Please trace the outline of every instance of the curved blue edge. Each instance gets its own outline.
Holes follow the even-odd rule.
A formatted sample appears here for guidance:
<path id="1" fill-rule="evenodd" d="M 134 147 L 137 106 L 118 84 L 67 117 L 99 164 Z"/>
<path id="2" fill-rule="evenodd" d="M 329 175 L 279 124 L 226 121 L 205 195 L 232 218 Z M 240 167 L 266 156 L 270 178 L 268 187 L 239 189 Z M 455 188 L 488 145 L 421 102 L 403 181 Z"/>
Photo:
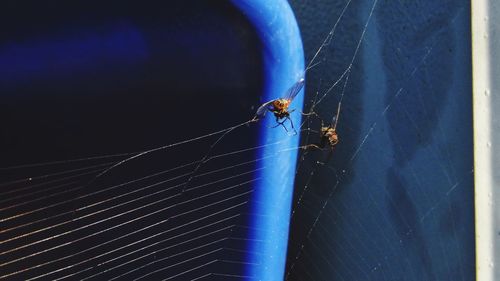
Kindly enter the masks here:
<path id="1" fill-rule="evenodd" d="M 249 264 L 255 265 L 248 267 L 247 274 L 258 280 L 283 280 L 286 260 L 286 255 L 296 164 L 298 154 L 299 134 L 291 136 L 281 127 L 269 129 L 277 124 L 272 114 L 268 114 L 264 119 L 259 122 L 261 126 L 259 144 L 263 145 L 282 141 L 278 147 L 282 152 L 276 151 L 277 146 L 265 146 L 260 153 L 259 158 L 271 155 L 275 155 L 262 161 L 261 167 L 266 167 L 257 174 L 260 179 L 255 187 L 252 203 L 251 240 L 249 247 Z M 304 75 L 304 53 L 299 29 L 294 15 L 291 8 L 286 0 L 254 0 L 250 1 L 240 0 L 232 0 L 233 4 L 241 10 L 255 27 L 262 42 L 265 71 L 265 86 L 263 96 L 263 102 L 282 97 L 286 91 Z M 297 109 L 290 115 L 296 128 L 300 125 L 301 117 L 299 112 L 303 105 L 303 88 L 290 106 L 290 110 Z M 286 126 L 290 129 L 290 124 L 286 121 Z"/>

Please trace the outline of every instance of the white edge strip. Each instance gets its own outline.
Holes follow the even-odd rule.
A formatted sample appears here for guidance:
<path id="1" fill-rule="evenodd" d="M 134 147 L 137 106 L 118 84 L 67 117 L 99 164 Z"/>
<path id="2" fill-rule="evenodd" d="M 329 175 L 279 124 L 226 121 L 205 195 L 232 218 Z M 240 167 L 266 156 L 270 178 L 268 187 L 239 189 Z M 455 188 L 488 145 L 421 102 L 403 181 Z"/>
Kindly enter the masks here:
<path id="1" fill-rule="evenodd" d="M 475 211 L 476 270 L 476 277 L 478 281 L 500 280 L 500 276 L 496 262 L 495 255 L 499 255 L 498 251 L 494 251 L 499 247 L 495 244 L 497 226 L 494 219 L 495 211 L 498 207 L 499 198 L 496 198 L 500 193 L 494 192 L 494 178 L 492 172 L 492 131 L 492 114 L 498 114 L 492 106 L 491 96 L 499 94 L 498 89 L 492 89 L 491 72 L 490 35 L 490 22 L 489 15 L 490 1 L 472 1 L 471 11 L 472 15 L 472 43 L 473 77 L 473 114 L 474 136 L 474 165 Z"/>

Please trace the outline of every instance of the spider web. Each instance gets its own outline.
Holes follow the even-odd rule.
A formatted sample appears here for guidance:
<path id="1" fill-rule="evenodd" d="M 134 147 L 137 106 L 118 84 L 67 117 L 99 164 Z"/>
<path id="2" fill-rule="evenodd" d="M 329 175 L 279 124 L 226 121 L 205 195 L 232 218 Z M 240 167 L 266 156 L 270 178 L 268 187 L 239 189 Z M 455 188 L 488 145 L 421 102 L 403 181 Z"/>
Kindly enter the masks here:
<path id="1" fill-rule="evenodd" d="M 202 1 L 193 7 L 182 3 L 169 2 L 174 9 L 166 11 L 159 1 L 151 6 L 135 7 L 129 3 L 123 2 L 101 6 L 105 14 L 92 16 L 102 26 L 97 33 L 85 23 L 68 23 L 63 14 L 54 15 L 53 22 L 44 22 L 58 33 L 41 28 L 39 39 L 31 39 L 30 47 L 21 40 L 12 46 L 1 45 L 0 59 L 13 64 L 14 70 L 10 77 L 21 76 L 28 81 L 27 86 L 19 85 L 16 79 L 6 79 L 5 92 L 14 92 L 14 98 L 5 102 L 13 110 L 2 112 L 15 123 L 6 125 L 5 153 L 2 160 L 0 252 L 1 277 L 8 279 L 138 279 L 163 278 L 167 280 L 240 276 L 247 265 L 245 244 L 254 239 L 248 236 L 248 202 L 252 194 L 254 183 L 260 180 L 255 174 L 262 169 L 260 161 L 288 151 L 277 143 L 255 145 L 255 126 L 244 120 L 230 120 L 225 115 L 245 116 L 249 121 L 255 112 L 250 106 L 234 104 L 234 91 L 242 102 L 259 90 L 261 78 L 247 74 L 260 66 L 258 57 L 239 58 L 240 52 L 252 54 L 257 38 L 246 29 L 247 22 L 234 16 L 228 3 L 213 8 Z M 67 63 L 79 75 L 60 82 L 60 76 L 30 77 L 23 69 L 23 61 L 9 54 L 19 52 L 25 56 L 38 58 L 39 52 L 51 58 L 51 71 L 66 70 L 66 63 L 60 66 L 56 63 L 67 58 L 65 52 L 75 52 L 89 60 L 98 57 L 98 61 L 88 66 L 77 60 Z M 217 65 L 220 71 L 200 76 L 200 86 L 192 81 L 180 86 L 185 70 L 191 66 Z M 85 10 L 88 4 L 76 1 L 67 7 L 63 5 L 57 9 L 76 10 L 84 15 L 95 12 Z M 276 153 L 256 158 L 255 154 L 264 147 L 274 147 Z M 21 18 L 15 39 L 32 36 L 23 27 Z M 122 61 L 116 49 L 121 49 L 125 57 L 137 56 L 138 61 Z M 219 16 L 231 22 L 233 28 L 222 28 Z M 228 52 L 217 47 L 221 41 L 234 47 Z M 68 31 L 59 31 L 58 20 L 70 25 Z M 171 99 L 164 93 L 165 89 L 182 93 Z M 210 54 L 199 54 L 198 46 L 203 44 Z M 121 81 L 121 85 L 95 77 L 95 73 L 114 81 Z M 46 132 L 37 136 L 38 119 Z M 37 7 L 28 6 L 26 22 Z M 42 58 L 36 61 L 39 68 L 47 67 Z M 181 30 L 191 35 L 187 38 L 177 36 Z M 45 93 L 45 98 L 39 102 L 36 93 Z M 163 52 L 164 48 L 177 54 L 173 57 Z M 158 108 L 157 105 L 171 105 L 175 103 L 174 108 Z M 100 155 L 74 159 L 67 156 Z M 177 46 L 164 38 L 177 38 Z M 218 8 L 231 10 L 220 16 Z M 221 76 L 230 80 L 219 86 Z M 181 18 L 183 25 L 176 26 L 175 19 Z M 75 42 L 73 29 L 81 36 Z M 185 117 L 182 122 L 177 122 L 180 113 Z M 124 18 L 117 24 L 113 17 Z M 199 22 L 213 23 L 200 27 Z M 113 154 L 122 150 L 133 152 Z M 119 77 L 130 77 L 129 82 Z M 37 159 L 50 161 L 36 163 Z M 165 28 L 158 32 L 157 25 Z M 212 34 L 208 40 L 204 33 Z M 110 55 L 105 48 L 113 49 Z"/>
<path id="2" fill-rule="evenodd" d="M 470 280 L 474 274 L 473 241 L 472 178 L 470 108 L 470 79 L 459 79 L 470 74 L 469 69 L 451 64 L 437 67 L 438 58 L 461 60 L 468 67 L 467 40 L 456 35 L 456 29 L 467 25 L 468 9 L 441 2 L 438 9 L 422 4 L 401 3 L 393 4 L 376 1 L 324 3 L 325 7 L 292 2 L 301 25 L 311 69 L 307 71 L 307 97 L 311 100 L 304 110 L 312 109 L 325 121 L 334 119 L 338 103 L 343 101 L 338 126 L 340 142 L 333 151 L 307 150 L 299 157 L 286 278 L 292 280 Z M 212 278 L 223 280 L 252 279 L 235 268 L 248 266 L 245 256 L 262 254 L 249 251 L 238 242 L 254 239 L 248 233 L 249 216 L 271 214 L 248 214 L 245 207 L 253 191 L 252 184 L 262 179 L 255 177 L 259 161 L 301 149 L 301 147 L 283 147 L 282 142 L 253 145 L 250 140 L 228 150 L 229 145 L 251 135 L 256 124 L 243 120 L 231 120 L 234 124 L 198 137 L 194 134 L 184 140 L 144 151 L 9 167 L 1 171 L 17 171 L 31 175 L 2 182 L 2 257 L 3 277 L 46 278 L 56 279 L 71 278 L 88 279 L 153 278 L 196 280 Z M 318 141 L 319 120 L 314 116 L 306 116 L 300 129 L 304 146 Z M 273 146 L 275 153 L 256 159 L 256 150 Z M 196 151 L 184 160 L 175 157 L 187 149 Z M 318 26 L 323 29 L 318 36 L 306 32 Z M 221 272 L 219 264 L 236 269 Z M 328 18 L 329 24 L 315 24 Z M 452 90 L 459 93 L 450 97 Z"/>
<path id="3" fill-rule="evenodd" d="M 340 142 L 330 156 L 326 152 L 307 153 L 301 159 L 296 186 L 296 192 L 289 246 L 286 280 L 470 280 L 474 278 L 473 192 L 470 61 L 469 37 L 469 7 L 442 1 L 434 5 L 422 3 L 371 1 L 333 3 L 324 0 L 320 5 L 292 3 L 297 11 L 299 23 L 303 31 L 313 26 L 321 13 L 335 14 L 334 19 L 342 17 L 332 40 L 324 50 L 322 64 L 308 74 L 310 105 L 320 115 L 329 120 L 341 100 L 342 106 L 338 127 Z M 357 53 L 359 37 L 363 38 L 359 55 L 351 66 L 353 53 Z M 317 40 L 314 34 L 304 42 L 314 45 Z M 333 94 L 321 99 L 322 94 L 331 90 Z M 307 132 L 320 127 L 315 123 Z M 304 140 L 318 137 L 307 134 Z M 306 51 L 307 56 L 314 57 L 315 53 Z M 343 83 L 337 80 L 344 75 Z"/>

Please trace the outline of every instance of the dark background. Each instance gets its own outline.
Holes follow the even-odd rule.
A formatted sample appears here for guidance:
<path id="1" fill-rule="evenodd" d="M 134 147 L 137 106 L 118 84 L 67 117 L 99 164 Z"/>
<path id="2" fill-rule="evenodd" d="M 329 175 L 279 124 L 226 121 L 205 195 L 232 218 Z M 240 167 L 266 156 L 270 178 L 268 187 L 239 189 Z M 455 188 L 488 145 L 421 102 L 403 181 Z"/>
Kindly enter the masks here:
<path id="1" fill-rule="evenodd" d="M 205 124 L 218 124 L 221 129 L 234 124 L 229 116 L 240 114 L 246 118 L 254 113 L 251 106 L 260 102 L 255 94 L 262 88 L 261 63 L 256 35 L 252 34 L 245 19 L 235 12 L 230 4 L 222 3 L 213 7 L 203 1 L 191 1 L 191 6 L 177 1 L 167 4 L 156 2 L 144 6 L 129 1 L 98 3 L 83 1 L 64 3 L 57 1 L 36 2 L 28 1 L 22 8 L 16 1 L 5 1 L 1 13 L 1 25 L 10 27 L 2 29 L 0 40 L 2 113 L 2 166 L 142 150 L 211 132 Z"/>
<path id="2" fill-rule="evenodd" d="M 218 135 L 151 153 L 115 168 L 96 178 L 97 174 L 133 153 L 193 138 L 241 123 L 252 118 L 259 103 L 263 85 L 263 71 L 260 42 L 247 20 L 228 1 L 213 5 L 206 1 L 155 1 L 145 4 L 132 1 L 26 1 L 4 1 L 0 13 L 0 23 L 3 27 L 0 36 L 0 173 L 1 242 L 0 272 L 13 279 L 26 279 L 36 276 L 52 279 L 59 277 L 105 279 L 116 277 L 128 279 L 151 273 L 148 278 L 177 278 L 189 280 L 208 274 L 205 279 L 222 280 L 229 277 L 215 274 L 242 274 L 245 270 L 247 213 L 256 163 L 254 150 L 214 159 L 197 169 L 197 161 L 204 157 L 255 146 L 257 139 L 257 126 L 247 126 L 228 136 L 208 155 L 209 148 Z M 195 169 L 197 178 L 190 176 Z"/>
<path id="3" fill-rule="evenodd" d="M 340 142 L 332 152 L 309 152 L 301 162 L 296 181 L 294 208 L 288 252 L 287 280 L 475 280 L 474 235 L 471 74 L 470 5 L 469 1 L 377 1 L 357 58 L 354 62 L 344 96 L 338 127 Z M 313 102 L 317 92 L 321 95 L 340 77 L 349 64 L 374 1 L 351 1 L 331 40 L 317 59 L 322 63 L 307 73 L 306 101 Z M 348 1 L 290 1 L 299 23 L 305 48 L 306 61 L 310 60 L 334 25 Z M 344 80 L 314 109 L 326 121 L 335 115 Z M 317 134 L 305 134 L 302 140 L 317 140 Z M 316 131 L 319 127 L 317 121 L 309 126 Z"/>

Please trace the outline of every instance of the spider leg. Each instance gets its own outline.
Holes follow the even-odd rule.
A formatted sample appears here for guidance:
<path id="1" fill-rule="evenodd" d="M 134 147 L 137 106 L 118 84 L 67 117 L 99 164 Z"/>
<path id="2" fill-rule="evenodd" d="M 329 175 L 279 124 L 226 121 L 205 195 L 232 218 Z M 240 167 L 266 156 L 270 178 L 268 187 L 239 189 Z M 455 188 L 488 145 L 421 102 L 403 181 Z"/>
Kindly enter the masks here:
<path id="1" fill-rule="evenodd" d="M 304 129 L 302 129 L 301 132 L 311 132 L 316 134 L 320 134 L 320 133 L 319 131 L 308 128 Z"/>
<path id="2" fill-rule="evenodd" d="M 307 113 L 301 112 L 302 115 L 307 116 L 311 116 L 313 115 L 317 117 L 321 122 L 321 127 L 322 127 L 326 126 L 323 124 L 325 124 L 323 118 L 322 119 L 320 115 L 315 112 L 311 110 L 309 113 Z M 332 125 L 328 126 L 331 127 L 331 126 Z"/>
<path id="3" fill-rule="evenodd" d="M 321 150 L 321 148 L 315 144 L 309 144 L 301 146 L 301 149 L 305 150 L 304 151 L 301 157 L 303 161 L 305 158 L 309 153 L 312 149 L 317 149 Z"/>
<path id="4" fill-rule="evenodd" d="M 305 113 L 301 111 L 301 113 L 300 111 L 301 115 L 306 116 L 311 116 L 313 115 L 321 119 L 319 115 L 315 112 L 313 111 L 308 112 L 310 113 Z"/>
<path id="5" fill-rule="evenodd" d="M 314 148 L 316 149 L 323 150 L 323 147 L 318 146 L 320 145 L 314 144 L 309 144 L 305 146 L 304 145 L 304 149 Z"/>

